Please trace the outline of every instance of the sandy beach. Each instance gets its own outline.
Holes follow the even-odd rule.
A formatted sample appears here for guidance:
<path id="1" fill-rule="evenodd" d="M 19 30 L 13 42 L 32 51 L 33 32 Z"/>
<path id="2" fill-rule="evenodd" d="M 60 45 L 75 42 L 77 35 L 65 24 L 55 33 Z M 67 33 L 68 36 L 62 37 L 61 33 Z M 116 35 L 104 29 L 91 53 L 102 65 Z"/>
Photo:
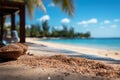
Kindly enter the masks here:
<path id="1" fill-rule="evenodd" d="M 0 0 L 0 80 L 120 80 L 120 0 Z"/>
<path id="2" fill-rule="evenodd" d="M 71 45 L 67 45 L 55 43 L 47 42 L 40 41 L 40 39 L 36 38 L 27 38 L 27 42 L 29 43 L 33 43 L 38 45 L 39 46 L 33 45 L 29 47 L 29 51 L 33 54 L 38 55 L 42 55 L 48 54 L 46 55 L 51 55 L 56 54 L 56 52 L 52 53 L 54 52 L 48 52 L 50 51 L 45 52 L 45 54 L 42 53 L 44 52 L 42 51 L 40 45 L 45 46 L 47 46 L 44 48 L 48 47 L 53 49 L 57 49 L 68 50 L 73 51 L 77 53 L 73 53 L 75 55 L 77 55 L 81 53 L 84 54 L 89 55 L 93 55 L 102 57 L 111 58 L 116 60 L 120 60 L 120 51 L 107 50 L 103 49 L 98 49 L 86 47 L 83 47 Z M 58 55 L 59 53 L 62 54 L 60 52 L 57 52 Z M 72 53 L 71 51 L 71 54 L 67 53 L 70 55 L 72 55 Z M 36 50 L 34 50 L 35 47 Z"/>
<path id="3" fill-rule="evenodd" d="M 17 60 L 5 62 L 0 62 L 0 80 L 119 80 L 120 78 L 120 68 L 119 63 L 120 57 L 120 52 L 114 51 L 103 50 L 90 48 L 81 47 L 68 45 L 59 44 L 47 42 L 37 41 L 40 39 L 34 38 L 27 38 L 27 42 L 25 44 L 29 45 L 28 46 L 28 50 L 26 55 L 24 55 L 20 56 Z M 101 62 L 101 60 L 96 61 L 96 58 L 95 60 L 87 59 L 83 57 L 80 57 L 79 59 L 78 55 L 94 55 L 112 59 L 114 63 L 111 64 L 107 63 L 104 61 Z M 73 57 L 73 55 L 75 55 L 78 57 Z M 118 63 L 116 63 L 114 62 L 118 61 Z M 65 49 L 67 51 L 64 51 Z M 68 55 L 70 56 L 65 56 Z M 62 49 L 63 51 L 61 51 Z M 109 59 L 108 60 L 109 62 Z"/>

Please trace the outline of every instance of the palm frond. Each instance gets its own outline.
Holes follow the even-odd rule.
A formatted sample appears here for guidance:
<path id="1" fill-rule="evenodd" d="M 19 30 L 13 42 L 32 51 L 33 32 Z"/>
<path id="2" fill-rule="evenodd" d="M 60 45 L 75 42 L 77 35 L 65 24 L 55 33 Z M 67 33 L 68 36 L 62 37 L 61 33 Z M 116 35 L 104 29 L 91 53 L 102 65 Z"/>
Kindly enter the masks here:
<path id="1" fill-rule="evenodd" d="M 46 11 L 46 9 L 43 3 L 43 0 L 12 0 L 15 1 L 21 2 L 21 1 L 26 3 L 26 6 L 28 10 L 30 18 L 31 17 L 32 19 L 34 12 L 34 8 L 36 7 L 40 7 L 45 13 Z M 72 0 L 52 0 L 52 1 L 55 5 L 59 5 L 64 12 L 68 13 L 68 15 L 72 16 L 74 11 L 74 1 Z"/>
<path id="2" fill-rule="evenodd" d="M 35 5 L 33 0 L 11 0 L 13 1 L 20 2 L 24 2 L 26 5 L 29 15 L 30 18 L 33 18 L 34 10 Z"/>
<path id="3" fill-rule="evenodd" d="M 30 18 L 33 18 L 34 14 L 35 4 L 34 5 L 33 0 L 28 0 L 30 1 L 26 0 L 22 0 L 25 2 L 27 9 L 29 13 Z"/>
<path id="4" fill-rule="evenodd" d="M 34 1 L 37 2 L 35 4 L 39 7 L 46 13 L 46 9 L 44 5 L 42 0 L 38 0 Z"/>
<path id="5" fill-rule="evenodd" d="M 39 7 L 46 13 L 46 9 L 42 1 L 43 0 L 12 0 L 15 1 L 20 2 L 24 2 L 26 5 L 29 15 L 30 18 L 33 18 L 34 14 L 33 16 L 35 8 L 36 7 L 38 6 Z"/>
<path id="6" fill-rule="evenodd" d="M 74 1 L 72 0 L 52 0 L 55 5 L 59 5 L 64 12 L 67 12 L 71 17 L 73 15 L 74 9 Z"/>

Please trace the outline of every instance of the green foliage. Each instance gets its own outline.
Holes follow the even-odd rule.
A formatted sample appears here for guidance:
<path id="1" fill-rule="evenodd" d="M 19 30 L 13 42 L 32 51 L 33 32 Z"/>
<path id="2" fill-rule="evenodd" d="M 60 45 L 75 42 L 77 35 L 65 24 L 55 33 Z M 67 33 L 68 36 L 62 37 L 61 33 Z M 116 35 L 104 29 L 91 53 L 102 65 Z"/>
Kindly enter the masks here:
<path id="1" fill-rule="evenodd" d="M 53 26 L 50 33 L 50 27 L 48 23 L 48 21 L 44 21 L 44 23 L 43 21 L 41 26 L 37 24 L 35 25 L 31 25 L 31 28 L 26 28 L 26 36 L 35 37 L 53 37 L 68 38 L 89 38 L 91 36 L 90 33 L 91 32 L 81 33 L 75 33 L 74 28 L 72 27 L 69 28 L 65 25 L 61 26 L 64 28 L 62 29 L 57 29 L 54 27 Z"/>
<path id="2" fill-rule="evenodd" d="M 90 32 L 85 32 L 87 33 L 75 33 L 75 37 L 80 38 L 89 38 L 91 36 Z"/>
<path id="3" fill-rule="evenodd" d="M 75 37 L 74 28 L 72 26 L 69 31 L 68 36 L 70 38 L 74 38 Z"/>
<path id="4" fill-rule="evenodd" d="M 42 32 L 40 28 L 40 25 L 31 25 L 31 28 L 30 28 L 30 37 L 39 37 L 40 36 L 40 34 Z M 28 32 L 28 31 L 25 31 Z M 27 29 L 26 29 L 27 30 Z"/>
<path id="5" fill-rule="evenodd" d="M 52 30 L 52 32 L 51 37 L 55 37 L 68 38 L 89 38 L 90 36 L 90 32 L 82 33 L 76 33 L 74 32 L 74 28 L 72 26 L 69 30 L 68 27 L 65 25 L 63 25 L 63 29 L 62 30 L 58 30 L 53 27 Z"/>
<path id="6" fill-rule="evenodd" d="M 59 37 L 59 31 L 57 31 L 53 26 L 52 29 L 51 37 Z"/>
<path id="7" fill-rule="evenodd" d="M 43 21 L 42 23 L 43 35 L 44 37 L 48 37 L 49 35 L 49 27 L 47 19 L 46 21 Z"/>
<path id="8" fill-rule="evenodd" d="M 68 37 L 68 30 L 66 25 L 63 25 L 63 30 L 61 31 L 62 37 Z"/>
<path id="9" fill-rule="evenodd" d="M 27 27 L 26 30 L 26 36 L 29 37 L 30 35 L 31 28 Z"/>
<path id="10" fill-rule="evenodd" d="M 90 32 L 86 32 L 84 35 L 85 38 L 89 38 L 90 36 Z"/>
<path id="11" fill-rule="evenodd" d="M 42 25 L 36 24 L 32 24 L 31 27 L 26 27 L 26 36 L 29 37 L 54 37 L 58 38 L 56 37 L 65 38 L 90 38 L 91 35 L 90 32 L 82 33 L 80 33 L 76 32 L 78 33 L 75 32 L 73 27 L 67 28 L 69 27 L 65 25 L 61 26 L 64 28 L 62 29 L 57 29 L 54 27 L 53 26 L 50 33 L 50 27 L 48 23 L 48 21 L 44 21 L 43 23 L 42 21 Z M 19 27 L 17 24 L 16 29 L 19 35 Z M 5 29 L 10 29 L 10 26 L 8 26 L 6 27 L 5 25 Z"/>

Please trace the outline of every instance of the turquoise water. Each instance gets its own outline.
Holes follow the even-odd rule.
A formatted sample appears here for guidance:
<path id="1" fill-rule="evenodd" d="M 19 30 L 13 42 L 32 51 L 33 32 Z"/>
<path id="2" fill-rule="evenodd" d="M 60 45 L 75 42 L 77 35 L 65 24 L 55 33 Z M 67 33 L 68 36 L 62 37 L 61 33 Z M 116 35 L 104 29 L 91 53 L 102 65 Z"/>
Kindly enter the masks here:
<path id="1" fill-rule="evenodd" d="M 115 50 L 119 50 L 120 52 L 120 38 L 93 38 L 89 39 L 46 39 L 41 41 L 51 42 L 58 43 L 73 45 L 81 46 L 86 47 L 91 47 L 101 49 Z"/>

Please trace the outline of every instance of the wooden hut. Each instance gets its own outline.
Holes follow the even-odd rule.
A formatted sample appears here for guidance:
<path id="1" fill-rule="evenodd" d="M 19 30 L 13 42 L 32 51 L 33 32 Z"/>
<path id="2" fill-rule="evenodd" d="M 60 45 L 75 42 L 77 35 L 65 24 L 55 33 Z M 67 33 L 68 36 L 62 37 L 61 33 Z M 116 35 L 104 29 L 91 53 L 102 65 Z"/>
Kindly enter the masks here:
<path id="1" fill-rule="evenodd" d="M 4 40 L 3 39 L 3 28 L 4 24 L 3 26 L 5 19 L 5 17 L 8 15 L 12 16 L 10 17 L 11 19 L 11 31 L 16 29 L 15 26 L 15 20 L 16 22 L 15 18 L 15 14 L 18 14 L 19 16 L 20 21 L 19 19 L 20 23 L 19 21 L 20 25 L 20 29 L 19 27 L 20 34 L 19 38 L 20 36 L 20 42 L 23 43 L 25 42 L 25 3 L 19 2 L 8 1 L 4 0 L 0 0 L 0 41 Z"/>

